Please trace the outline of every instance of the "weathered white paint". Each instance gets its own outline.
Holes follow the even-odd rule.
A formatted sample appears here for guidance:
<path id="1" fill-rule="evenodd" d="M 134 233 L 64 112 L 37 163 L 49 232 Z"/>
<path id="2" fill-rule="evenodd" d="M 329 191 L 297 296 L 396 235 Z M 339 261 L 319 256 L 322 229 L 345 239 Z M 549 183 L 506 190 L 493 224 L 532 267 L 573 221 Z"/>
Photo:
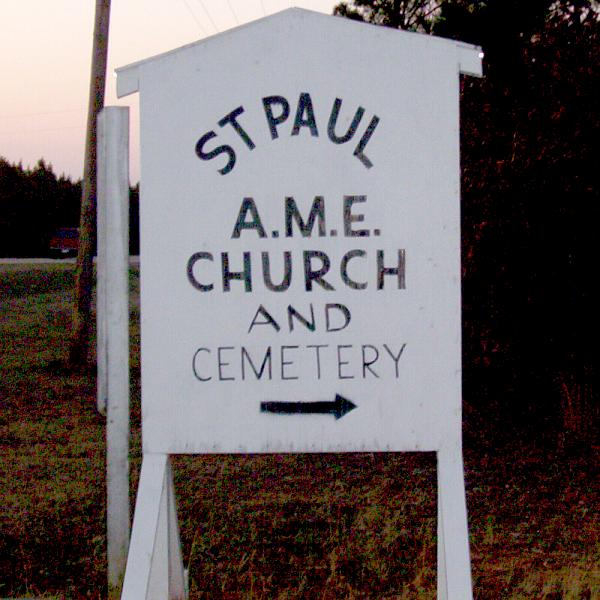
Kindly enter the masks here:
<path id="1" fill-rule="evenodd" d="M 142 141 L 141 287 L 142 301 L 142 384 L 145 451 L 175 453 L 285 451 L 435 450 L 461 434 L 459 162 L 458 113 L 459 74 L 464 63 L 474 73 L 479 49 L 452 41 L 385 29 L 294 9 L 118 71 L 122 94 L 140 88 Z M 332 400 L 338 392 L 359 406 L 342 419 L 320 415 L 284 416 L 261 413 L 260 402 Z M 284 235 L 284 199 L 292 195 L 305 220 L 316 195 L 325 197 L 326 235 L 305 237 Z M 333 262 L 328 277 L 335 289 L 306 291 L 302 276 L 304 250 L 326 252 Z M 400 248 L 406 251 L 406 289 L 400 291 L 388 275 L 384 290 L 376 290 L 376 252 L 383 249 L 387 266 L 393 264 Z M 246 292 L 242 281 L 232 281 L 230 292 L 223 292 L 219 273 L 222 252 L 229 253 L 232 271 L 241 271 L 244 251 L 252 254 L 253 292 Z M 286 249 L 292 253 L 293 276 L 287 292 L 266 291 L 261 277 L 261 252 L 269 252 L 275 283 L 283 272 L 282 256 Z M 261 99 L 276 94 L 288 99 L 291 114 L 272 140 Z M 360 105 L 365 112 L 353 139 L 341 145 L 328 140 L 328 121 L 336 98 L 343 99 L 335 134 L 342 136 Z M 231 238 L 244 197 L 253 197 L 267 236 L 246 230 Z M 225 155 L 203 162 L 195 152 L 197 141 L 211 129 L 217 136 L 205 143 L 205 153 L 225 143 L 236 150 L 236 166 L 226 175 L 219 172 L 227 162 Z M 310 93 L 319 137 L 305 127 L 290 135 L 300 97 Z M 351 313 L 351 323 L 341 331 L 325 332 L 326 304 L 343 304 Z M 349 262 L 348 273 L 357 282 L 369 282 L 366 290 L 350 289 L 339 280 L 340 260 L 351 249 L 367 253 Z M 352 230 L 369 229 L 370 237 L 344 236 L 343 200 L 349 194 L 368 198 L 352 205 Z M 272 348 L 272 380 L 257 380 L 247 359 L 242 380 L 242 347 L 259 370 L 268 347 Z M 306 317 L 313 305 L 317 331 L 310 331 L 298 323 L 290 334 L 286 309 L 291 305 Z M 194 278 L 216 286 L 210 293 L 193 288 L 185 272 L 191 257 L 198 252 L 209 252 L 214 260 L 197 260 L 193 266 Z M 353 153 L 374 115 L 380 119 L 364 152 L 374 165 L 369 170 Z M 255 146 L 252 151 L 230 124 L 219 126 L 218 121 L 240 105 L 244 110 L 237 118 Z M 280 332 L 267 325 L 251 325 L 261 304 L 279 322 Z M 374 374 L 362 366 L 363 351 L 367 362 L 380 353 Z M 406 344 L 397 366 L 385 346 L 396 356 Z M 341 312 L 331 311 L 331 318 L 343 323 Z M 320 374 L 315 347 L 321 345 Z"/>
<path id="2" fill-rule="evenodd" d="M 97 385 L 96 400 L 97 410 L 102 416 L 106 416 L 108 386 L 106 313 L 107 307 L 106 279 L 108 274 L 106 262 L 107 232 L 104 200 L 98 195 L 96 210 L 97 249 L 96 266 L 96 327 Z M 103 151 L 99 149 L 98 159 L 105 161 L 100 155 Z M 102 171 L 102 165 L 98 169 L 100 175 Z"/>
<path id="3" fill-rule="evenodd" d="M 480 49 L 463 43 L 385 29 L 294 9 L 117 71 L 119 95 L 141 91 L 141 194 L 142 402 L 144 460 L 159 453 L 355 451 L 437 451 L 439 466 L 439 595 L 454 600 L 472 598 L 462 463 L 461 428 L 459 73 L 481 75 Z M 358 406 L 339 420 L 328 414 L 275 414 L 261 410 L 265 403 L 330 401 L 339 393 Z M 148 483 L 140 484 L 133 539 L 158 520 L 159 493 Z M 152 541 L 147 539 L 130 551 L 131 583 L 150 580 Z M 332 263 L 323 283 L 305 281 L 305 269 L 316 271 L 325 254 Z M 391 273 L 378 278 L 378 253 L 383 252 L 385 267 L 403 266 L 403 283 Z M 291 281 L 275 291 L 284 271 L 286 251 L 292 257 Z M 229 290 L 220 277 L 224 269 L 247 274 L 231 280 Z M 350 140 L 341 139 L 362 109 L 362 116 Z M 262 281 L 266 255 L 271 264 L 272 282 Z M 313 206 L 318 207 L 311 227 L 306 225 Z M 156 577 L 165 582 L 164 558 Z M 299 221 L 303 219 L 307 235 L 299 235 Z M 292 315 L 300 313 L 311 327 Z"/>
<path id="4" fill-rule="evenodd" d="M 109 589 L 119 589 L 124 575 L 130 534 L 129 476 L 129 292 L 128 284 L 129 248 L 129 180 L 128 175 L 129 109 L 125 107 L 106 107 L 98 117 L 98 309 L 98 408 L 106 408 L 107 471 L 107 548 Z"/>
<path id="5" fill-rule="evenodd" d="M 461 444 L 455 444 L 441 449 L 437 452 L 438 470 L 438 521 L 437 526 L 438 534 L 437 557 L 438 563 L 437 596 L 439 600 L 456 600 L 472 598 L 472 589 L 467 516 L 465 496 L 464 473 Z"/>
<path id="6" fill-rule="evenodd" d="M 135 516 L 127 566 L 123 587 L 122 600 L 179 600 L 187 597 L 187 576 L 183 566 L 181 553 L 171 466 L 167 455 L 146 453 L 143 459 L 135 511 Z"/>

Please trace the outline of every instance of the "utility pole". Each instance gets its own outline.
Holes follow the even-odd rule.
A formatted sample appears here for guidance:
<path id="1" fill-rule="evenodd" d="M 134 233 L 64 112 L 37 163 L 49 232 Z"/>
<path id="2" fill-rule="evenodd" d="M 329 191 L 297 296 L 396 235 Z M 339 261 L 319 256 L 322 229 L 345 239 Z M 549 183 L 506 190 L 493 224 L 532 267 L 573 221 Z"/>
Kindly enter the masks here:
<path id="1" fill-rule="evenodd" d="M 75 289 L 72 320 L 72 328 L 68 360 L 72 367 L 83 365 L 87 362 L 90 348 L 91 304 L 93 281 L 93 255 L 95 243 L 96 191 L 96 125 L 97 117 L 104 104 L 109 30 L 110 0 L 96 0 L 88 112 L 81 209 L 80 214 L 79 243 L 75 279 Z"/>

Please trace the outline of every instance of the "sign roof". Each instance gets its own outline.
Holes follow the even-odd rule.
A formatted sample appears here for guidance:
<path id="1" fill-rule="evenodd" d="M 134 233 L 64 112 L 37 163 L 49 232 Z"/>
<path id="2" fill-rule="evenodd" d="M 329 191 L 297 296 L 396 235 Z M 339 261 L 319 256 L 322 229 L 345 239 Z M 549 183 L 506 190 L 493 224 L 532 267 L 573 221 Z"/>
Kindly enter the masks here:
<path id="1" fill-rule="evenodd" d="M 462 74 L 482 77 L 482 49 L 478 46 L 453 40 L 383 27 L 325 14 L 300 8 L 290 8 L 245 24 L 167 52 L 135 62 L 117 69 L 117 96 L 122 97 L 139 91 L 139 68 L 192 51 L 206 53 L 206 60 L 211 60 L 211 53 L 220 51 L 222 44 L 236 44 L 236 38 L 251 36 L 254 40 L 259 39 L 261 35 L 276 27 L 285 28 L 305 38 L 308 44 L 319 37 L 319 29 L 326 28 L 327 35 L 338 36 L 360 34 L 363 39 L 363 43 L 376 44 L 379 40 L 388 38 L 394 40 L 420 40 L 424 43 L 443 46 L 446 51 L 456 53 L 457 70 Z"/>

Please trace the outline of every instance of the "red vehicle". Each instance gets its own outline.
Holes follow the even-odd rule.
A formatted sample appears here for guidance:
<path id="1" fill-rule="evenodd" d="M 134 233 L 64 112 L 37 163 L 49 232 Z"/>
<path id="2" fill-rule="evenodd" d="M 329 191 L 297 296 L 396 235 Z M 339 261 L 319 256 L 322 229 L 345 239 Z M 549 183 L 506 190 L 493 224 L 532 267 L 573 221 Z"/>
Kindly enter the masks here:
<path id="1" fill-rule="evenodd" d="M 62 257 L 76 256 L 78 250 L 79 234 L 79 228 L 60 228 L 55 231 L 50 239 L 49 248 L 51 256 Z"/>

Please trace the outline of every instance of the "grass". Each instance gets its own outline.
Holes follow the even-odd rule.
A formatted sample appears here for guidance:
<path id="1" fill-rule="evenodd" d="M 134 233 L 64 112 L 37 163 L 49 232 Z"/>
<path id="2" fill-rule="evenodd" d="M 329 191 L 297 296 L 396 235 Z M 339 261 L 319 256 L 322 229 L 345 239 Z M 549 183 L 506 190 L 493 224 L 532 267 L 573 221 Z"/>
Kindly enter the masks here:
<path id="1" fill-rule="evenodd" d="M 428 454 L 329 454 L 325 455 L 286 455 L 175 457 L 175 473 L 184 558 L 190 568 L 191 598 L 436 598 L 436 489 L 435 456 Z M 0 266 L 0 597 L 97 598 L 106 597 L 104 451 L 104 420 L 95 410 L 95 376 L 93 370 L 76 373 L 64 369 L 72 283 L 72 265 Z M 556 450 L 533 442 L 490 449 L 490 444 L 473 445 L 465 454 L 474 589 L 476 599 L 600 599 L 600 531 L 597 456 Z M 139 334 L 137 302 L 132 301 L 132 504 L 140 464 L 139 399 Z M 130 272 L 134 299 L 139 291 L 137 272 Z"/>

